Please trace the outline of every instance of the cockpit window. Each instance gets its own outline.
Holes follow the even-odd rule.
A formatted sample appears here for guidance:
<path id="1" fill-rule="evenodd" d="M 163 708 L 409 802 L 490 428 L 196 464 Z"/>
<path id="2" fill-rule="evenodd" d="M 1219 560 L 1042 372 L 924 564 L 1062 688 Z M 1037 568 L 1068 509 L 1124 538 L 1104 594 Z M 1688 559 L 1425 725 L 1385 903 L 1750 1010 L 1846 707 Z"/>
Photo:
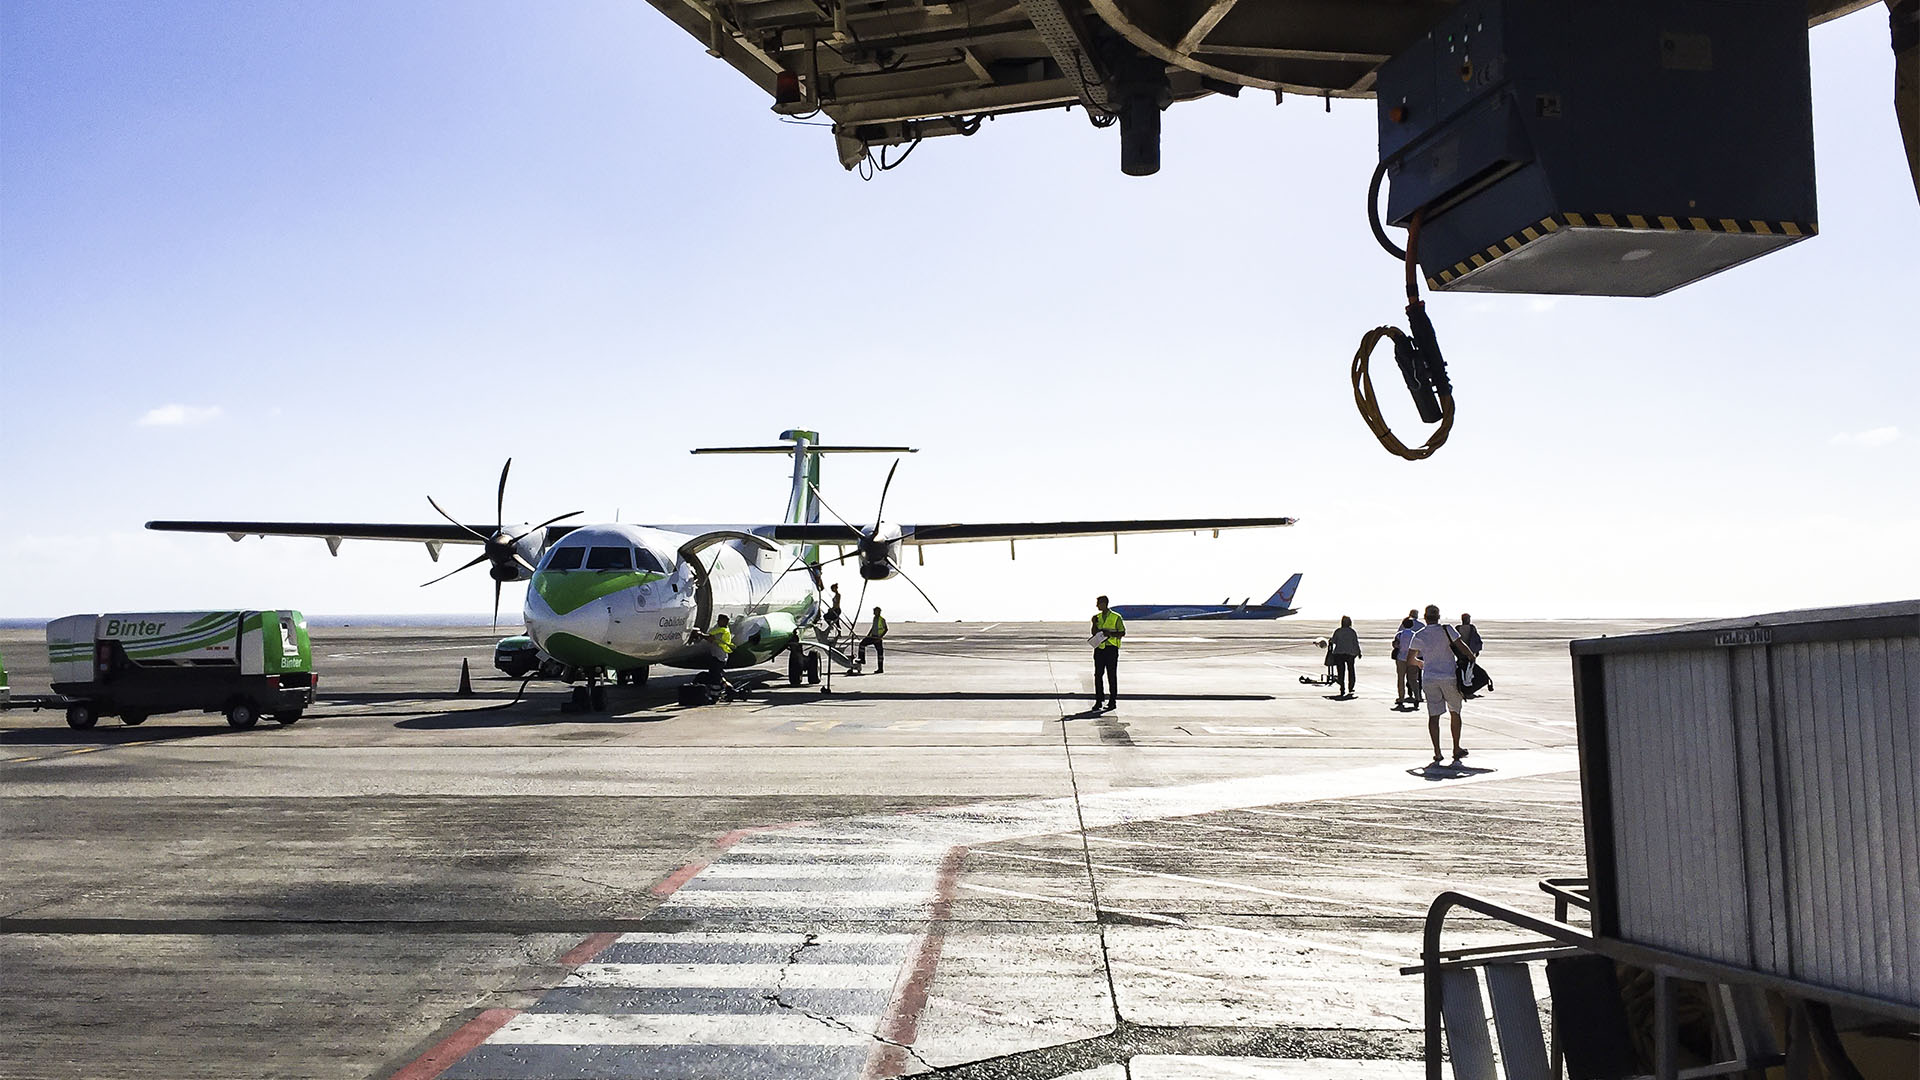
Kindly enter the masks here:
<path id="1" fill-rule="evenodd" d="M 572 570 L 580 568 L 586 549 L 579 547 L 559 547 L 550 551 L 544 570 Z"/>
<path id="2" fill-rule="evenodd" d="M 657 556 L 651 551 L 645 548 L 635 548 L 636 567 L 641 570 L 656 573 L 667 573 L 666 569 Z"/>
<path id="3" fill-rule="evenodd" d="M 625 547 L 593 547 L 588 550 L 585 566 L 587 570 L 632 570 L 632 549 Z"/>

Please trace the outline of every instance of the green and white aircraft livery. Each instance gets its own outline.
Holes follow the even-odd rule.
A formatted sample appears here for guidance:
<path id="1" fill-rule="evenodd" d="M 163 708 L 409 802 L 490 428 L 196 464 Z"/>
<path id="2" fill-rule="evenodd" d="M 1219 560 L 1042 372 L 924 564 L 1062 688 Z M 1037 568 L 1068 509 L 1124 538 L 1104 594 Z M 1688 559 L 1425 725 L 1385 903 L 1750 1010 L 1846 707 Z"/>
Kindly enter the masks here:
<path id="1" fill-rule="evenodd" d="M 523 611 L 527 632 L 544 651 L 589 679 L 616 673 L 644 673 L 652 664 L 697 669 L 708 666 L 708 645 L 693 634 L 710 628 L 719 614 L 728 615 L 736 648 L 728 666 L 758 665 L 805 646 L 823 611 L 820 599 L 822 565 L 850 559 L 866 582 L 905 576 L 899 554 L 906 545 L 1276 527 L 1292 525 L 1294 518 L 1278 517 L 904 525 L 884 521 L 885 488 L 871 525 L 840 520 L 820 498 L 820 459 L 835 453 L 914 453 L 909 447 L 822 445 L 815 431 L 784 431 L 778 445 L 706 448 L 694 454 L 780 454 L 793 459 L 786 511 L 779 523 L 716 525 L 558 524 L 578 512 L 535 525 L 509 525 L 498 512 L 492 526 L 461 524 L 444 512 L 449 524 L 221 521 L 151 521 L 147 529 L 225 534 L 237 542 L 247 536 L 305 536 L 325 539 L 336 556 L 343 539 L 423 542 L 436 562 L 444 544 L 479 544 L 484 550 L 459 570 L 488 563 L 498 605 L 500 582 L 527 581 Z M 847 554 L 822 562 L 821 547 L 837 547 Z M 502 469 L 498 508 L 503 508 L 507 469 Z M 822 523 L 822 508 L 837 521 Z"/>

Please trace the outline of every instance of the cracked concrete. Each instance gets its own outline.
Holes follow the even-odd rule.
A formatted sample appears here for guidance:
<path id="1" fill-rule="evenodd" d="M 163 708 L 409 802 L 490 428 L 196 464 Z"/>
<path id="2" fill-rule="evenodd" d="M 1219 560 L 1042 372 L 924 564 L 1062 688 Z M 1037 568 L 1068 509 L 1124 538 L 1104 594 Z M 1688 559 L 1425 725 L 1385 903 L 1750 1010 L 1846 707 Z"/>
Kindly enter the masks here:
<path id="1" fill-rule="evenodd" d="M 1413 954 L 1418 912 L 1444 881 L 1530 903 L 1533 878 L 1581 869 L 1577 787 L 1542 764 L 1571 760 L 1563 628 L 1489 626 L 1501 691 L 1469 706 L 1475 758 L 1525 764 L 1477 784 L 1428 784 L 1404 769 L 1423 762 L 1424 721 L 1392 713 L 1386 665 L 1362 662 L 1362 698 L 1333 704 L 1297 679 L 1319 669 L 1310 626 L 1211 627 L 1130 651 L 1121 711 L 1098 725 L 1071 720 L 1081 658 L 1060 627 L 897 627 L 887 676 L 838 686 L 833 697 L 773 684 L 742 705 L 679 711 L 669 681 L 613 695 L 612 714 L 560 716 L 550 694 L 482 678 L 477 700 L 418 694 L 419 685 L 450 685 L 462 654 L 486 670 L 485 632 L 338 630 L 324 684 L 341 695 L 294 729 L 229 733 L 219 724 L 157 717 L 136 733 L 68 731 L 54 714 L 0 714 L 0 747 L 29 761 L 0 763 L 0 835 L 11 860 L 1 888 L 0 1005 L 16 1022 L 0 1053 L 0 1077 L 387 1077 L 487 1010 L 518 1010 L 525 1039 L 591 1030 L 631 1040 L 592 1059 L 616 1070 L 741 1048 L 698 1042 L 754 1039 L 755 1009 L 822 1032 L 815 1046 L 754 1050 L 736 1075 L 855 1076 L 875 1046 L 900 1054 L 901 1071 L 960 1076 L 1055 1077 L 1076 1070 L 1176 1076 L 1174 1061 L 1407 1060 L 1418 1052 L 1413 986 L 1393 971 Z M 882 1024 L 909 963 L 905 944 L 828 966 L 818 957 L 857 938 L 934 932 L 941 943 L 908 1039 Z M 839 862 L 821 851 L 854 841 L 934 854 L 963 845 L 943 907 L 909 897 L 907 863 Z M 759 961 L 745 942 L 728 963 L 768 965 L 766 990 L 737 993 L 676 941 L 747 933 L 793 935 Z M 595 931 L 619 932 L 660 952 L 599 983 L 553 961 Z M 516 1051 L 445 1074 L 477 1077 L 586 1059 L 552 1043 L 521 1042 Z M 18 690 L 35 679 L 33 651 L 0 634 Z M 715 867 L 665 904 L 653 890 L 695 860 Z M 811 825 L 716 851 L 720 835 L 801 820 Z"/>

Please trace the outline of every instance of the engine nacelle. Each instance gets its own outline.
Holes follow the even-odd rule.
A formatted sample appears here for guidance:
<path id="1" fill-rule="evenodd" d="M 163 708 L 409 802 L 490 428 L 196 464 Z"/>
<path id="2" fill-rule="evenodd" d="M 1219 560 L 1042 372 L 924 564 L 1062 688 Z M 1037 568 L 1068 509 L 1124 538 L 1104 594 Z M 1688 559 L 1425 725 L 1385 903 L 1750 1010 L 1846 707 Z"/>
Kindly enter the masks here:
<path id="1" fill-rule="evenodd" d="M 895 575 L 899 561 L 902 532 L 897 525 L 881 523 L 870 533 L 862 537 L 858 545 L 859 573 L 864 580 L 871 581 L 885 580 Z"/>
<path id="2" fill-rule="evenodd" d="M 543 551 L 546 529 L 528 530 L 526 523 L 515 526 L 503 526 L 486 542 L 485 549 L 490 564 L 488 573 L 497 582 L 527 581 L 532 575 L 528 567 L 536 565 Z"/>

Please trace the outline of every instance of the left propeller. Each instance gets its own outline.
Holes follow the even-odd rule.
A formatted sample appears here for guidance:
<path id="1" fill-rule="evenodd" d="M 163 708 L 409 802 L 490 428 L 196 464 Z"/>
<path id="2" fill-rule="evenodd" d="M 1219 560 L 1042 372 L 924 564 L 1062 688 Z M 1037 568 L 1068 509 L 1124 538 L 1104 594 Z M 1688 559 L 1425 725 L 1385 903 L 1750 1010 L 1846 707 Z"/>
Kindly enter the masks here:
<path id="1" fill-rule="evenodd" d="M 510 457 L 504 464 L 499 479 L 496 502 L 496 523 L 490 533 L 483 533 L 461 522 L 448 513 L 429 495 L 428 501 L 441 516 L 481 541 L 484 549 L 479 556 L 447 573 L 423 583 L 422 587 L 437 583 L 475 566 L 488 563 L 494 586 L 493 627 L 496 631 L 502 584 L 507 581 L 519 580 L 535 571 L 529 554 L 536 554 L 542 546 L 546 527 L 585 512 L 576 511 L 554 517 L 538 525 L 516 525 L 510 528 L 504 524 L 504 499 L 511 462 Z"/>

